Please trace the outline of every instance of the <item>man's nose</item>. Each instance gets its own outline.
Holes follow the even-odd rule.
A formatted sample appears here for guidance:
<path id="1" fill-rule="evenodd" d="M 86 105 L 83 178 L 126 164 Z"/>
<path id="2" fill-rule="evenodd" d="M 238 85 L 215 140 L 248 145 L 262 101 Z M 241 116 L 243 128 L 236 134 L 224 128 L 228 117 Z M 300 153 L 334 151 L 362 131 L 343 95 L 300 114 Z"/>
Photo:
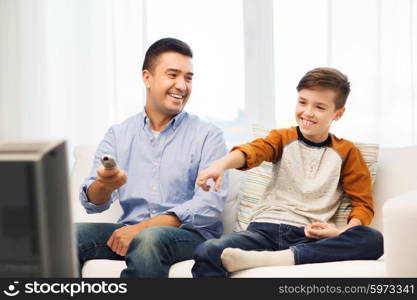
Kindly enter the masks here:
<path id="1" fill-rule="evenodd" d="M 183 91 L 185 91 L 187 87 L 186 84 L 185 78 L 181 77 L 182 76 L 178 76 L 176 79 L 175 86 L 176 89 Z"/>

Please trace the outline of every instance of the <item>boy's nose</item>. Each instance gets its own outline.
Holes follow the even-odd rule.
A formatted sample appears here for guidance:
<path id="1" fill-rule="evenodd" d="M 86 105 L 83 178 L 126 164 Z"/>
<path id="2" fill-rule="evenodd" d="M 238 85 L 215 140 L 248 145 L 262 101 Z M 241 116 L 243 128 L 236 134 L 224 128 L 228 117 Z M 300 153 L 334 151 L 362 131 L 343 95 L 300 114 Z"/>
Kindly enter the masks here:
<path id="1" fill-rule="evenodd" d="M 312 109 L 308 107 L 308 108 L 305 109 L 304 114 L 310 116 L 314 115 L 313 114 L 313 110 Z"/>

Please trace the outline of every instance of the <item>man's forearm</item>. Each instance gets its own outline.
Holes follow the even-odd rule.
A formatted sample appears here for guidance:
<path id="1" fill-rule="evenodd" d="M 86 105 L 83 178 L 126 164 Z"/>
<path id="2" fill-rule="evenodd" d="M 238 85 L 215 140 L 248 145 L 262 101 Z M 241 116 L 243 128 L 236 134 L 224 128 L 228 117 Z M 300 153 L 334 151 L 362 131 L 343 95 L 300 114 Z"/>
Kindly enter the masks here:
<path id="1" fill-rule="evenodd" d="M 100 182 L 96 180 L 89 187 L 87 191 L 87 197 L 89 201 L 90 202 L 96 205 L 100 205 L 103 204 L 108 201 L 111 195 L 112 191 L 107 188 Z"/>
<path id="2" fill-rule="evenodd" d="M 179 220 L 177 216 L 168 214 L 162 214 L 149 219 L 147 219 L 133 226 L 137 226 L 141 231 L 145 229 L 150 227 L 161 226 L 167 226 L 178 227 L 181 225 L 181 221 Z"/>

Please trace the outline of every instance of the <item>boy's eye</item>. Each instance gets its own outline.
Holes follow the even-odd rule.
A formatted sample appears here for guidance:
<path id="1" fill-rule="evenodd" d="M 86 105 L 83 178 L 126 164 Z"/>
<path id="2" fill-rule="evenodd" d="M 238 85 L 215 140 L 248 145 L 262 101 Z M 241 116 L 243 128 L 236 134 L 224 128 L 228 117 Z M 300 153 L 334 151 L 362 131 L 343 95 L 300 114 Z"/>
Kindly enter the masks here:
<path id="1" fill-rule="evenodd" d="M 318 109 L 322 110 L 326 110 L 325 109 L 324 107 L 320 107 L 319 105 Z"/>

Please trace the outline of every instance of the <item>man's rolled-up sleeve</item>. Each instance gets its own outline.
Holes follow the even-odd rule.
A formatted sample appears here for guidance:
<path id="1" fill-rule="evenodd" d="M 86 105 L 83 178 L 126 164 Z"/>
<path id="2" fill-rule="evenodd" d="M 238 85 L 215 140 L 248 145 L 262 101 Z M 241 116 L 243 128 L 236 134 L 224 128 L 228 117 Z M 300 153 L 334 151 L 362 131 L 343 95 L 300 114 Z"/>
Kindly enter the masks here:
<path id="1" fill-rule="evenodd" d="M 87 191 L 91 184 L 95 181 L 97 174 L 97 169 L 101 166 L 100 158 L 104 155 L 110 155 L 116 159 L 117 162 L 116 152 L 114 148 L 115 143 L 114 132 L 112 128 L 110 128 L 105 135 L 103 139 L 100 143 L 96 151 L 94 156 L 93 165 L 91 169 L 89 177 L 86 178 L 80 187 L 79 196 L 80 201 L 87 213 L 91 214 L 95 213 L 99 213 L 107 210 L 114 201 L 118 200 L 118 192 L 117 190 L 112 193 L 108 201 L 100 205 L 96 205 L 88 200 Z"/>

